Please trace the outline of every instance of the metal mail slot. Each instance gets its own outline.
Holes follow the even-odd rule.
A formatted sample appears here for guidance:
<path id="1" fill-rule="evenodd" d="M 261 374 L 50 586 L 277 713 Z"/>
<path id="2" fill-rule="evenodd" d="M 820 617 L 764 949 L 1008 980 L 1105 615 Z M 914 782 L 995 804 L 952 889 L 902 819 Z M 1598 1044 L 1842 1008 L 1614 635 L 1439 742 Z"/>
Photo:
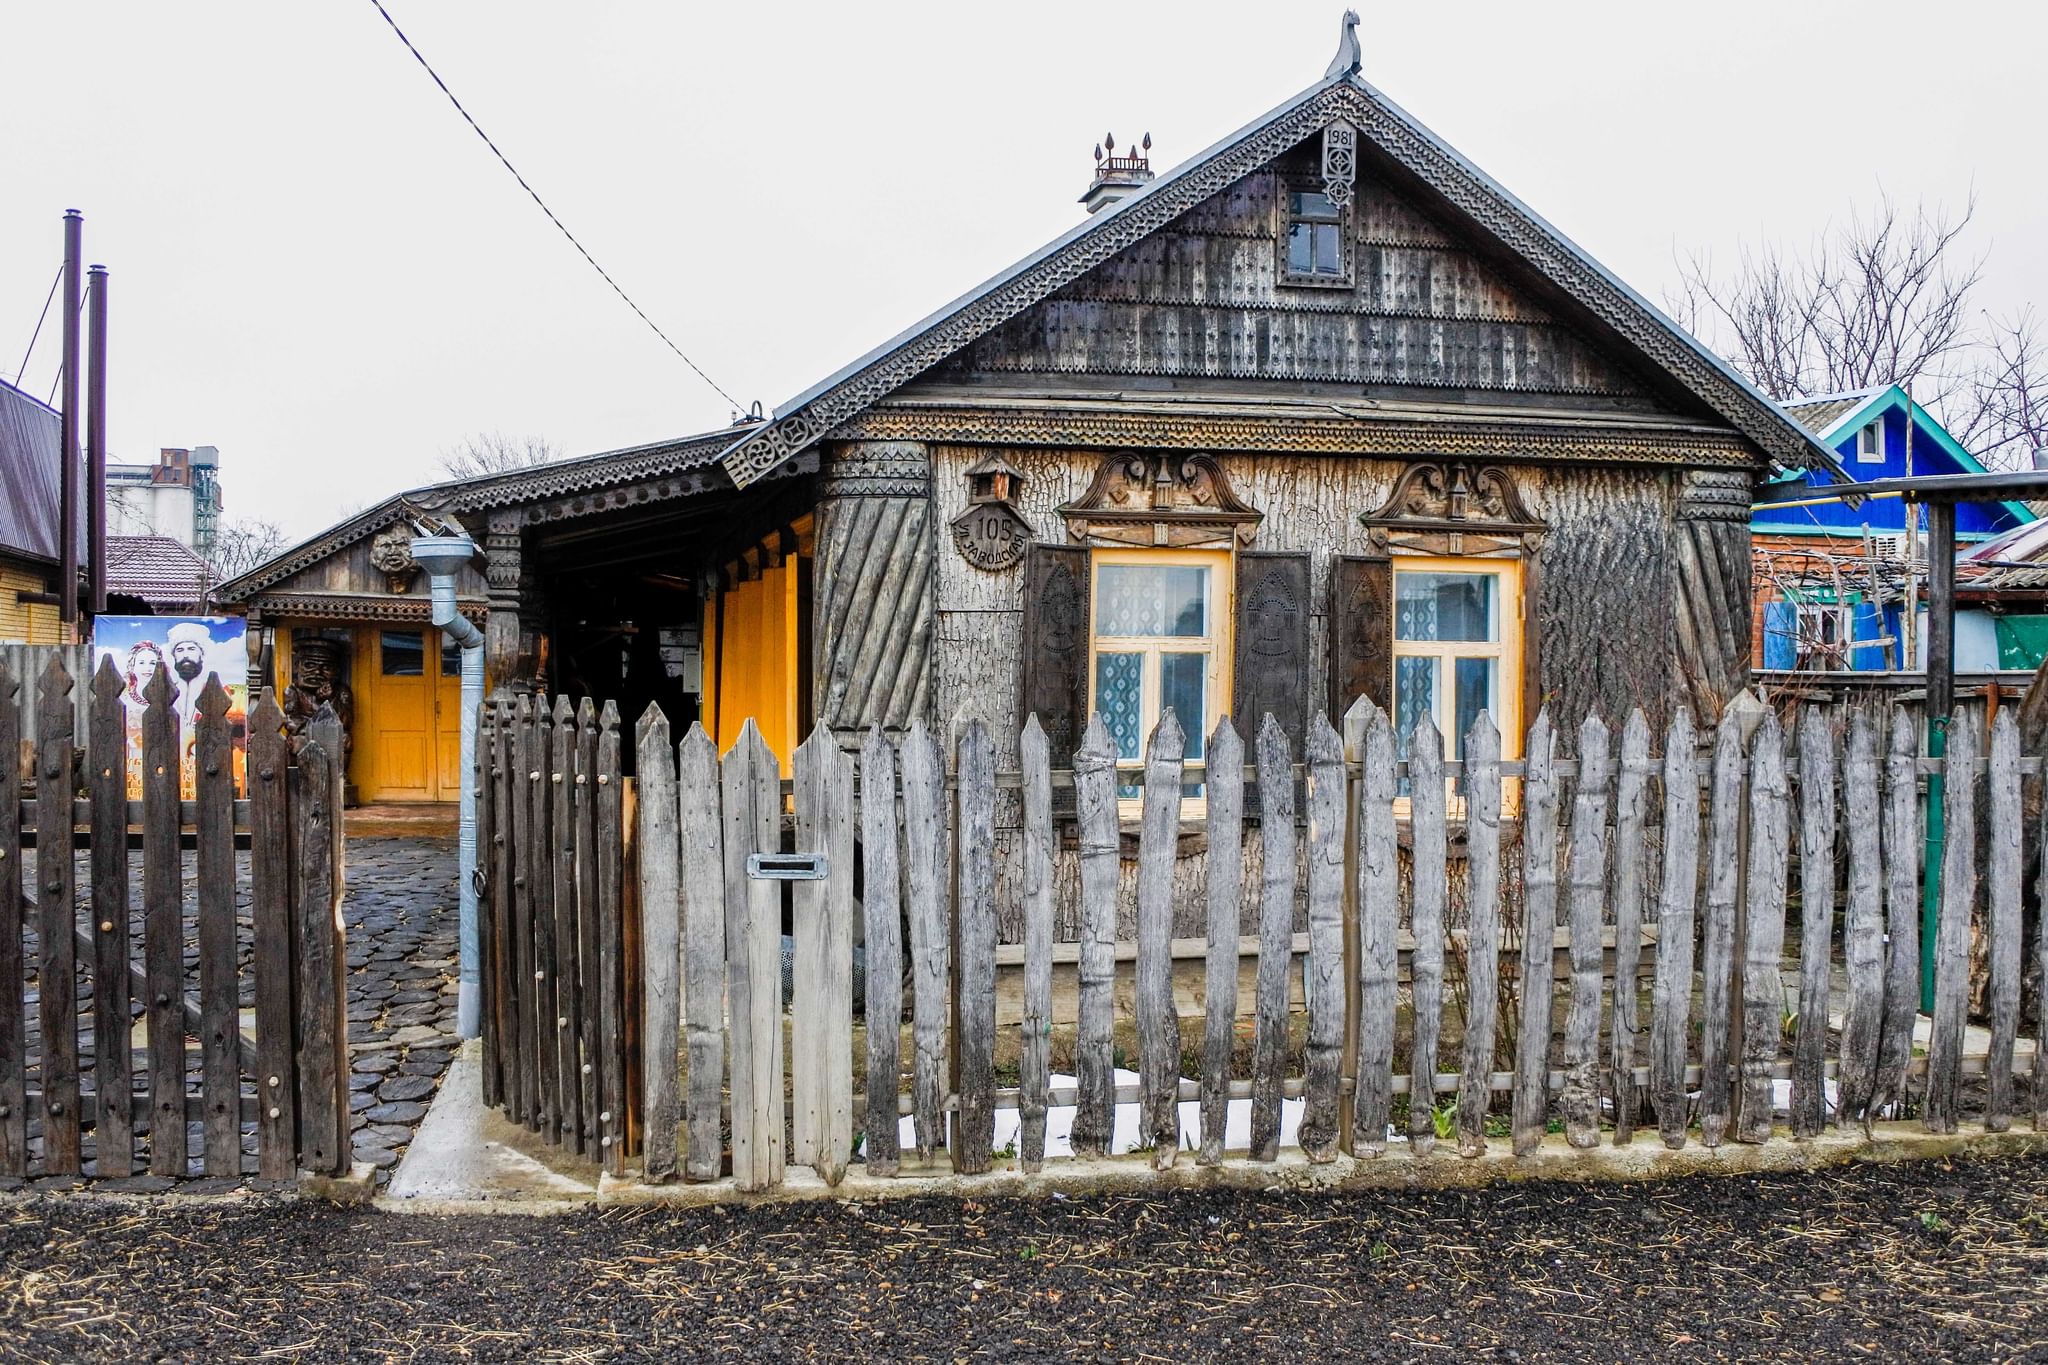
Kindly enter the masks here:
<path id="1" fill-rule="evenodd" d="M 748 856 L 746 871 L 751 879 L 798 881 L 825 879 L 828 871 L 828 859 L 824 853 L 755 853 Z"/>

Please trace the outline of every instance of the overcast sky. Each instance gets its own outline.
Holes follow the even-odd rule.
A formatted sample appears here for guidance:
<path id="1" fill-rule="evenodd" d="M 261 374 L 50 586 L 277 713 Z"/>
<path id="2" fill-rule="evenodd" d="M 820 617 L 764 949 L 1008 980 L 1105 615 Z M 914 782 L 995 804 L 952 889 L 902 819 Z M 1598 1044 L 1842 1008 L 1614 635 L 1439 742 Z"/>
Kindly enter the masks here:
<path id="1" fill-rule="evenodd" d="M 575 254 L 436 90 L 367 0 L 11 1 L 0 33 L 0 369 L 12 379 L 61 255 L 62 210 L 85 211 L 87 257 L 112 269 L 110 442 L 117 459 L 152 459 L 158 446 L 218 445 L 228 515 L 271 518 L 298 538 L 393 491 L 438 479 L 438 452 L 483 429 L 546 437 L 576 455 L 723 426 L 731 406 L 687 370 Z M 551 206 L 671 337 L 739 400 L 774 406 L 1073 224 L 1098 137 L 1153 135 L 1155 166 L 1169 167 L 1319 79 L 1335 47 L 1341 5 L 1325 0 L 961 4 L 654 4 L 385 0 L 398 22 Z M 1976 249 L 1990 254 L 1980 302 L 1998 312 L 2048 297 L 2048 199 L 2040 70 L 2048 9 L 2032 3 L 1467 3 L 1360 7 L 1365 76 L 1654 300 L 1672 283 L 1675 252 L 1810 236 L 1879 190 L 1956 206 L 1977 192 Z M 49 328 L 23 383 L 46 396 L 56 373 Z"/>

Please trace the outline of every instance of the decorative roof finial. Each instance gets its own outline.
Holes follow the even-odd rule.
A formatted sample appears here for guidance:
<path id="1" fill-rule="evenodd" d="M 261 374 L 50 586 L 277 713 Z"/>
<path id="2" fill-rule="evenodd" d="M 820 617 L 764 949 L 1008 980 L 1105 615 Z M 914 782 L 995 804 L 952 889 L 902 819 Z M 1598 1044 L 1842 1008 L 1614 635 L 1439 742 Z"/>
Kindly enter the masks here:
<path id="1" fill-rule="evenodd" d="M 1356 33 L 1359 17 L 1356 11 L 1347 9 L 1343 15 L 1339 48 L 1335 57 L 1325 74 L 1325 80 L 1357 74 L 1361 70 L 1362 58 L 1360 46 Z"/>

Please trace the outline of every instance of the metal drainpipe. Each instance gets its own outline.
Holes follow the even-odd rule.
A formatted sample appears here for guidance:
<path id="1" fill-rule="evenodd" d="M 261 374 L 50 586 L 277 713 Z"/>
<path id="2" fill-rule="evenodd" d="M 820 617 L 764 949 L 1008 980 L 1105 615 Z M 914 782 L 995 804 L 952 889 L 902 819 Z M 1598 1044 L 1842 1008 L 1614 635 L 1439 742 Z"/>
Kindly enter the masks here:
<path id="1" fill-rule="evenodd" d="M 478 944 L 477 839 L 474 777 L 478 709 L 484 697 L 485 633 L 460 613 L 456 603 L 456 574 L 473 560 L 477 547 L 468 535 L 416 536 L 411 542 L 413 557 L 430 576 L 432 625 L 458 642 L 462 651 L 460 691 L 460 739 L 461 791 L 459 807 L 459 944 L 458 1033 L 465 1040 L 480 1034 L 480 977 Z"/>

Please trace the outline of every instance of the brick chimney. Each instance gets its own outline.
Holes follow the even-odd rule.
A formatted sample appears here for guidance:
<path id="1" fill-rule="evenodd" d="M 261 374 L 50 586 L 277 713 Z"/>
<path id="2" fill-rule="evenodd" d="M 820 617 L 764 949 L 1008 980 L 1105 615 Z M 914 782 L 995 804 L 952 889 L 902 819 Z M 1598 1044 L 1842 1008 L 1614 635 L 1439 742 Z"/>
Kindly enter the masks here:
<path id="1" fill-rule="evenodd" d="M 1149 163 L 1149 150 L 1153 141 L 1147 131 L 1138 152 L 1117 156 L 1113 132 L 1094 148 L 1095 168 L 1094 177 L 1088 189 L 1079 200 L 1091 215 L 1136 193 L 1155 177 Z"/>

